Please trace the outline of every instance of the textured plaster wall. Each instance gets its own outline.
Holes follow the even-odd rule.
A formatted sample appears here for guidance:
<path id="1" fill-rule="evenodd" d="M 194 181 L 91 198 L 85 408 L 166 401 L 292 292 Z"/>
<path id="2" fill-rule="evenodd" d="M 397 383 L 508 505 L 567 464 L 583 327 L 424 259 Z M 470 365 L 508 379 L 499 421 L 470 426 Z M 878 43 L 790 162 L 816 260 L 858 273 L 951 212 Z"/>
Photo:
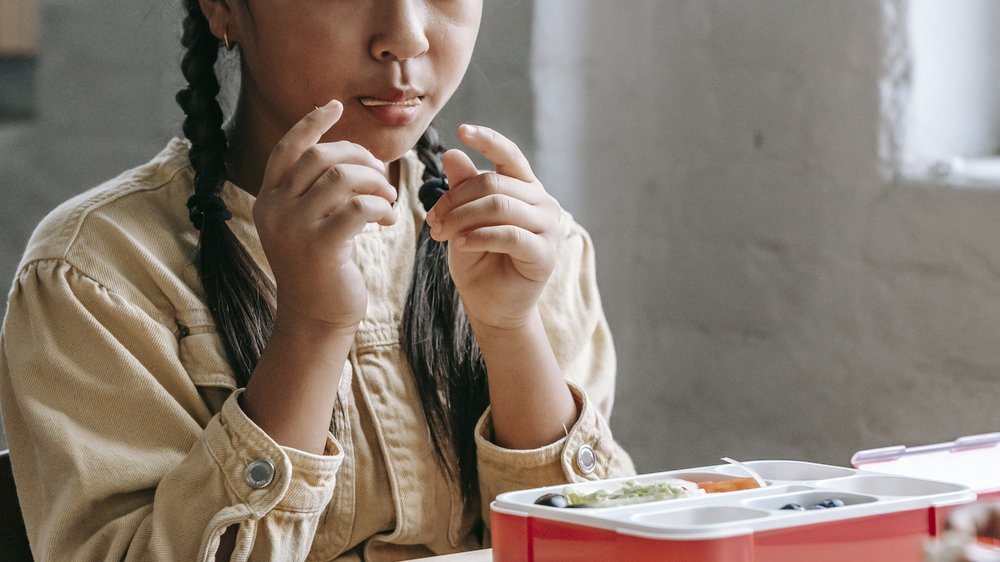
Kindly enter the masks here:
<path id="1" fill-rule="evenodd" d="M 604 301 L 620 354 L 618 397 L 612 425 L 643 471 L 715 463 L 723 454 L 739 458 L 793 458 L 846 464 L 857 449 L 896 444 L 920 444 L 1000 429 L 1000 233 L 1000 192 L 906 183 L 894 179 L 911 66 L 906 38 L 906 1 L 688 0 L 632 0 L 625 6 L 592 0 L 537 0 L 533 74 L 536 80 L 536 138 L 540 175 L 593 234 Z"/>

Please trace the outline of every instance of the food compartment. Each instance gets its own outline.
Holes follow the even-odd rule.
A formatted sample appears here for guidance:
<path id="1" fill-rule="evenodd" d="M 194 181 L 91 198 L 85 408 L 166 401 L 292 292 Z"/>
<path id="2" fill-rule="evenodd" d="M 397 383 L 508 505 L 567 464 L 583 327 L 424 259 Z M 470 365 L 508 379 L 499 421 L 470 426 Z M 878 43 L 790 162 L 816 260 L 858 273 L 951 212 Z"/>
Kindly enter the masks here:
<path id="1" fill-rule="evenodd" d="M 638 476 L 630 478 L 593 482 L 567 484 L 560 487 L 556 487 L 555 491 L 562 492 L 569 492 L 581 495 L 585 495 L 600 491 L 609 492 L 614 492 L 619 491 L 628 486 L 636 486 L 640 487 L 658 484 L 670 481 L 681 480 L 681 478 L 673 475 L 661 474 L 663 475 L 643 476 Z"/>
<path id="2" fill-rule="evenodd" d="M 743 476 L 730 475 L 717 472 L 680 472 L 668 473 L 668 477 L 686 480 L 698 484 L 699 488 L 710 494 L 725 493 L 755 489 L 760 489 L 760 485 L 744 471 Z"/>
<path id="3" fill-rule="evenodd" d="M 856 474 L 857 470 L 849 468 L 818 464 L 800 461 L 751 461 L 743 463 L 759 474 L 766 481 L 806 481 L 823 480 L 850 476 Z M 719 472 L 736 477 L 747 477 L 747 472 L 738 466 L 720 466 Z"/>
<path id="4" fill-rule="evenodd" d="M 752 508 L 783 512 L 810 511 L 822 509 L 836 509 L 854 505 L 858 505 L 877 502 L 877 498 L 872 496 L 835 491 L 810 489 L 802 492 L 772 496 L 747 501 L 743 504 Z"/>
<path id="5" fill-rule="evenodd" d="M 819 483 L 825 488 L 838 491 L 883 496 L 900 496 L 905 497 L 928 496 L 959 492 L 965 489 L 963 485 L 904 477 L 883 475 L 860 475 L 854 478 L 848 478 Z"/>
<path id="6" fill-rule="evenodd" d="M 630 519 L 633 523 L 649 527 L 662 528 L 693 528 L 761 519 L 770 516 L 770 512 L 738 506 L 705 506 L 685 509 L 678 509 L 649 512 L 635 515 Z"/>
<path id="7" fill-rule="evenodd" d="M 689 481 L 683 482 L 677 479 L 661 477 L 655 478 L 636 478 L 621 480 L 564 485 L 501 495 L 505 499 L 513 499 L 515 503 L 532 504 L 532 508 L 580 511 L 599 513 L 605 513 L 637 506 L 666 502 L 681 502 L 705 497 L 705 493 Z"/>
<path id="8" fill-rule="evenodd" d="M 715 472 L 699 471 L 677 471 L 662 474 L 659 479 L 672 478 L 686 480 L 697 483 L 733 480 L 741 478 L 737 476 Z"/>
<path id="9" fill-rule="evenodd" d="M 701 469 L 691 469 L 684 471 L 674 471 L 636 476 L 636 477 L 593 482 L 584 482 L 549 487 L 532 491 L 516 492 L 504 496 L 516 503 L 532 504 L 545 508 L 556 508 L 560 509 L 582 507 L 597 509 L 603 511 L 616 509 L 627 506 L 634 506 L 666 502 L 689 501 L 741 491 L 755 491 L 761 489 L 752 478 L 727 475 Z"/>

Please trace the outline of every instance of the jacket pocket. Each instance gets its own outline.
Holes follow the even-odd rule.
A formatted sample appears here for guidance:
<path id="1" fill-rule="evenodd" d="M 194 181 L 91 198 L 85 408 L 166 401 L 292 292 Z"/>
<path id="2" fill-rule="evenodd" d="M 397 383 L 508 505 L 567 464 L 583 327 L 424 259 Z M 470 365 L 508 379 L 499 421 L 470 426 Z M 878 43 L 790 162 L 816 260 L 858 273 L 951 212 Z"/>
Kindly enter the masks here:
<path id="1" fill-rule="evenodd" d="M 235 376 L 225 357 L 225 353 L 222 342 L 213 326 L 186 327 L 182 325 L 179 343 L 179 358 L 212 415 L 220 411 L 223 403 L 237 387 Z"/>

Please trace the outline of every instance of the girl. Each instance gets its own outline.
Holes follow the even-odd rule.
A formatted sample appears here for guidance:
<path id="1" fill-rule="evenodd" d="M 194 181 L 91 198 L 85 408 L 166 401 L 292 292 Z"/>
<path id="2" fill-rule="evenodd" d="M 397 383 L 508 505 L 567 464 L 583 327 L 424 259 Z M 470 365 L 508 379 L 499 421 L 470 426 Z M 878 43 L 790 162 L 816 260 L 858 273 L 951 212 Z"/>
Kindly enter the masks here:
<path id="1" fill-rule="evenodd" d="M 613 440 L 606 424 L 613 392 L 614 356 L 595 284 L 590 239 L 544 190 L 516 145 L 486 127 L 461 126 L 460 140 L 495 163 L 496 172 L 482 173 L 462 151 L 441 152 L 429 123 L 457 87 L 469 62 L 481 16 L 481 0 L 344 0 L 289 2 L 277 0 L 185 0 L 183 73 L 190 84 L 176 96 L 185 113 L 185 140 L 175 139 L 154 160 L 62 205 L 37 228 L 16 277 L 4 326 L 0 380 L 5 426 L 33 553 L 38 560 L 396 560 L 476 548 L 488 542 L 488 506 L 494 495 L 508 490 L 632 473 L 631 461 Z M 213 67 L 220 50 L 239 47 L 241 80 L 239 104 L 224 128 Z"/>

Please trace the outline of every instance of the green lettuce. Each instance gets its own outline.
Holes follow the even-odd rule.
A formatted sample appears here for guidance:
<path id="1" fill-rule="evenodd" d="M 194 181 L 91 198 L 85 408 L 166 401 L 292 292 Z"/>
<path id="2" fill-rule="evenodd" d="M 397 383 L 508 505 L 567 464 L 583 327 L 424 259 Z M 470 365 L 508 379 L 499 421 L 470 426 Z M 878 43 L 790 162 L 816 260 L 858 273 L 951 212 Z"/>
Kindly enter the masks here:
<path id="1" fill-rule="evenodd" d="M 582 494 L 573 492 L 570 488 L 566 488 L 563 493 L 570 506 L 599 507 L 608 507 L 702 495 L 705 493 L 695 483 L 678 479 L 670 479 L 657 481 L 639 482 L 630 480 L 623 483 L 621 488 L 614 490 L 598 490 L 592 493 Z"/>

